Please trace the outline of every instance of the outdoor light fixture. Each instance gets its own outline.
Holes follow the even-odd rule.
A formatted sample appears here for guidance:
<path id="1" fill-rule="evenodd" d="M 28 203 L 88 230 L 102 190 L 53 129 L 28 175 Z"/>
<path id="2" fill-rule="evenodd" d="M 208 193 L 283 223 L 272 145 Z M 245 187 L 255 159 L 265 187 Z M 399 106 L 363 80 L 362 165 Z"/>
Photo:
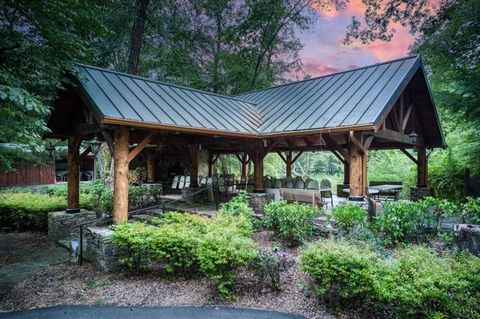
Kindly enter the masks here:
<path id="1" fill-rule="evenodd" d="M 90 139 L 89 145 L 90 143 L 91 152 L 95 155 L 97 154 L 99 150 L 102 143 L 101 142 L 97 137 L 95 134 L 95 136 L 91 141 Z"/>
<path id="2" fill-rule="evenodd" d="M 52 158 L 55 151 L 55 146 L 51 144 L 50 144 L 45 147 L 47 148 L 45 148 L 48 153 L 48 155 L 51 159 Z"/>
<path id="3" fill-rule="evenodd" d="M 412 143 L 415 144 L 417 140 L 418 135 L 413 129 L 412 131 L 409 135 L 409 137 Z"/>

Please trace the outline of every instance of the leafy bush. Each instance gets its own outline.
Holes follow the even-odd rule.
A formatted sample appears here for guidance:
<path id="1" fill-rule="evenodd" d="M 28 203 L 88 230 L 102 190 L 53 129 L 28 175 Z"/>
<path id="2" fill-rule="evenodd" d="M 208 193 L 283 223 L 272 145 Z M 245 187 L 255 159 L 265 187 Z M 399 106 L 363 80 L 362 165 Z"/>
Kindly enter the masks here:
<path id="1" fill-rule="evenodd" d="M 220 296 L 230 299 L 234 297 L 232 290 L 236 275 L 235 270 L 245 265 L 255 257 L 254 243 L 253 240 L 238 232 L 236 227 L 229 227 L 225 228 L 216 223 L 212 223 L 208 228 L 208 230 L 201 240 L 198 250 L 198 259 L 200 263 L 200 268 L 203 274 L 216 283 Z"/>
<path id="2" fill-rule="evenodd" d="M 374 295 L 374 283 L 379 256 L 367 248 L 351 244 L 345 241 L 325 240 L 307 245 L 301 252 L 300 258 L 302 270 L 314 278 L 318 286 L 317 291 L 318 295 L 331 302 L 337 301 L 346 301 L 353 302 L 357 301 L 368 302 Z"/>
<path id="3" fill-rule="evenodd" d="M 313 236 L 315 228 L 314 219 L 319 213 L 318 209 L 309 205 L 294 203 L 288 203 L 285 201 L 274 201 L 265 206 L 265 224 L 267 228 L 272 229 L 279 238 L 286 240 L 289 245 L 296 245 Z"/>
<path id="4" fill-rule="evenodd" d="M 343 241 L 324 240 L 324 241 L 311 244 L 301 251 L 300 257 L 302 270 L 312 276 L 318 286 L 317 293 L 329 301 L 342 306 L 355 306 L 360 305 L 371 315 L 377 313 L 387 317 L 404 318 L 478 318 L 480 314 L 480 305 L 478 301 L 480 294 L 480 259 L 468 253 L 464 252 L 452 257 L 438 257 L 430 250 L 421 246 L 411 246 L 396 250 L 392 257 L 383 258 L 369 249 Z"/>
<path id="5" fill-rule="evenodd" d="M 234 197 L 226 203 L 221 204 L 220 210 L 224 213 L 228 214 L 239 215 L 245 215 L 251 217 L 253 214 L 253 210 L 249 205 L 248 198 L 248 194 L 244 191 L 240 191 L 238 195 Z"/>
<path id="6" fill-rule="evenodd" d="M 386 244 L 392 246 L 402 242 L 411 242 L 417 240 L 424 228 L 431 224 L 431 221 L 425 213 L 427 208 L 421 203 L 396 202 L 394 203 L 385 203 L 384 214 L 376 217 L 374 227 Z"/>
<path id="7" fill-rule="evenodd" d="M 473 224 L 480 224 L 480 198 L 473 198 L 469 197 L 468 199 L 467 197 L 467 202 L 463 204 L 462 217 L 463 222 L 467 222 Z"/>
<path id="8" fill-rule="evenodd" d="M 0 221 L 3 226 L 7 226 L 15 228 L 17 230 L 33 229 L 40 230 L 44 230 L 47 228 L 48 220 L 48 213 L 66 209 L 66 200 L 62 197 L 31 193 L 0 193 Z"/>
<path id="9" fill-rule="evenodd" d="M 164 214 L 162 219 L 154 219 L 155 226 L 147 226 L 141 223 L 125 224 L 114 227 L 115 233 L 112 239 L 124 252 L 126 257 L 121 260 L 128 270 L 138 271 L 147 260 L 154 260 L 166 265 L 166 272 L 187 275 L 201 274 L 206 276 L 217 284 L 220 295 L 224 297 L 233 297 L 232 287 L 235 281 L 236 271 L 239 267 L 245 266 L 256 254 L 254 242 L 248 237 L 252 232 L 251 220 L 245 215 L 234 215 L 221 213 L 210 219 L 196 215 L 173 212 Z"/>
<path id="10" fill-rule="evenodd" d="M 343 205 L 338 205 L 333 208 L 329 217 L 334 219 L 336 224 L 341 231 L 348 233 L 352 231 L 356 227 L 354 226 L 363 225 L 367 216 L 367 211 L 361 207 L 357 205 L 351 203 L 347 203 Z"/>
<path id="11" fill-rule="evenodd" d="M 114 227 L 114 233 L 111 238 L 112 242 L 116 244 L 121 249 L 125 256 L 118 261 L 127 269 L 135 273 L 139 273 L 144 265 L 148 262 L 151 254 L 149 247 L 150 239 L 153 235 L 154 231 L 153 227 L 140 222 L 129 223 L 125 222 L 125 223 L 118 225 Z"/>
<path id="12" fill-rule="evenodd" d="M 264 286 L 270 287 L 272 291 L 277 291 L 281 290 L 281 271 L 286 270 L 290 259 L 292 260 L 288 253 L 282 251 L 277 247 L 270 248 L 260 248 L 255 258 L 251 261 L 250 265 L 250 269 L 254 271 L 255 275 Z"/>

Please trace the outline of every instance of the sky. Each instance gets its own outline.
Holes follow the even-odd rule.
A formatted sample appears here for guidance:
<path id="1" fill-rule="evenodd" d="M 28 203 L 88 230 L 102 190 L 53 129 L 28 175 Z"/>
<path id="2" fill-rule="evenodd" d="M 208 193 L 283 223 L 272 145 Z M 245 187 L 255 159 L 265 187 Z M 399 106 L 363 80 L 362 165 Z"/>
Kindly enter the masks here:
<path id="1" fill-rule="evenodd" d="M 412 44 L 414 39 L 407 29 L 400 26 L 395 26 L 396 32 L 391 42 L 384 42 L 378 41 L 368 45 L 363 45 L 359 43 L 347 46 L 342 43 L 345 35 L 346 27 L 350 24 L 352 16 L 363 17 L 364 7 L 360 0 L 351 0 L 343 10 L 339 11 L 333 9 L 327 12 L 323 11 L 319 12 L 320 17 L 311 28 L 311 29 L 300 34 L 301 41 L 305 45 L 300 54 L 303 64 L 304 71 L 308 74 L 313 77 L 386 61 L 402 57 L 408 55 L 408 48 Z"/>

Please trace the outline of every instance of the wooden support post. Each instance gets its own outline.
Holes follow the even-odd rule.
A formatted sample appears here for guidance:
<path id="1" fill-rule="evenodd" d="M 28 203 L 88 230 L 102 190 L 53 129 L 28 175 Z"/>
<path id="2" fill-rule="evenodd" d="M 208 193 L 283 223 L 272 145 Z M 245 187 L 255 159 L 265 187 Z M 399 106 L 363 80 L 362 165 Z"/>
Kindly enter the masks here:
<path id="1" fill-rule="evenodd" d="M 199 146 L 198 144 L 194 144 L 190 146 L 191 167 L 190 172 L 190 187 L 193 188 L 197 188 L 198 186 L 198 156 Z"/>
<path id="2" fill-rule="evenodd" d="M 268 149 L 259 145 L 251 152 L 250 157 L 253 162 L 254 170 L 254 192 L 264 192 L 263 178 L 264 172 L 264 168 L 263 161 L 265 157 L 268 153 Z"/>
<path id="3" fill-rule="evenodd" d="M 293 152 L 289 151 L 286 156 L 286 177 L 291 178 L 292 176 L 292 153 Z"/>
<path id="4" fill-rule="evenodd" d="M 67 212 L 71 213 L 80 212 L 79 199 L 79 192 L 80 156 L 79 151 L 81 142 L 81 138 L 79 136 L 75 136 L 68 139 L 68 153 L 67 157 L 68 171 L 68 181 L 67 179 L 68 188 Z"/>
<path id="5" fill-rule="evenodd" d="M 247 153 L 243 153 L 242 156 L 239 156 L 239 159 L 241 163 L 241 179 L 247 181 L 248 177 L 248 173 L 247 171 L 248 167 L 247 167 L 249 160 L 248 155 Z"/>
<path id="6" fill-rule="evenodd" d="M 426 148 L 422 146 L 417 148 L 418 157 L 417 162 L 417 187 L 426 187 L 428 184 L 428 159 L 426 153 Z"/>
<path id="7" fill-rule="evenodd" d="M 350 165 L 349 163 L 345 161 L 344 164 L 344 177 L 343 184 L 348 185 L 350 182 Z"/>
<path id="8" fill-rule="evenodd" d="M 148 155 L 147 153 L 147 182 L 152 183 L 155 181 L 155 161 L 154 154 L 149 153 Z"/>
<path id="9" fill-rule="evenodd" d="M 363 143 L 363 135 L 359 132 L 352 132 L 351 134 L 357 142 L 350 143 L 349 147 L 350 167 L 349 171 L 350 173 L 349 179 L 350 193 L 349 200 L 355 200 L 360 201 L 364 199 L 367 177 L 367 160 L 368 156 L 366 151 L 361 143 Z"/>
<path id="10" fill-rule="evenodd" d="M 114 142 L 114 188 L 113 211 L 113 224 L 120 224 L 128 219 L 128 187 L 129 157 L 129 128 L 124 126 L 115 127 Z"/>

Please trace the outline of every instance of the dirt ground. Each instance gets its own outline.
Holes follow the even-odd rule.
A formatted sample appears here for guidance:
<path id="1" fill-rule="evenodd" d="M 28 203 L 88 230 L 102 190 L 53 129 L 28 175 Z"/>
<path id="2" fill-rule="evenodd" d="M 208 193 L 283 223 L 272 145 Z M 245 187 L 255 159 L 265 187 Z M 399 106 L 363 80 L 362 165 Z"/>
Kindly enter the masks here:
<path id="1" fill-rule="evenodd" d="M 101 272 L 88 263 L 80 266 L 66 262 L 38 272 L 19 284 L 0 300 L 0 311 L 7 311 L 61 305 L 96 305 L 149 306 L 204 305 L 224 305 L 228 306 L 267 309 L 303 315 L 309 318 L 351 318 L 351 315 L 333 314 L 326 310 L 312 292 L 309 280 L 298 268 L 296 262 L 281 273 L 282 291 L 274 292 L 267 288 L 262 288 L 250 271 L 242 271 L 239 275 L 235 292 L 237 296 L 234 301 L 219 300 L 216 295 L 214 285 L 205 278 L 169 279 L 153 272 L 147 273 L 137 276 L 130 276 L 121 273 L 109 274 Z M 32 243 L 23 248 L 34 250 L 41 249 L 43 245 L 51 244 L 44 234 L 12 234 L 3 235 L 11 242 L 1 248 L 2 260 L 11 261 L 15 259 L 15 252 L 4 248 L 13 248 L 24 241 Z M 256 240 L 262 247 L 273 244 L 267 233 L 256 234 Z M 286 249 L 295 259 L 296 249 Z"/>
<path id="2" fill-rule="evenodd" d="M 44 232 L 0 232 L 0 267 L 17 262 L 30 256 L 46 250 L 55 246 L 55 242 L 51 241 Z"/>

